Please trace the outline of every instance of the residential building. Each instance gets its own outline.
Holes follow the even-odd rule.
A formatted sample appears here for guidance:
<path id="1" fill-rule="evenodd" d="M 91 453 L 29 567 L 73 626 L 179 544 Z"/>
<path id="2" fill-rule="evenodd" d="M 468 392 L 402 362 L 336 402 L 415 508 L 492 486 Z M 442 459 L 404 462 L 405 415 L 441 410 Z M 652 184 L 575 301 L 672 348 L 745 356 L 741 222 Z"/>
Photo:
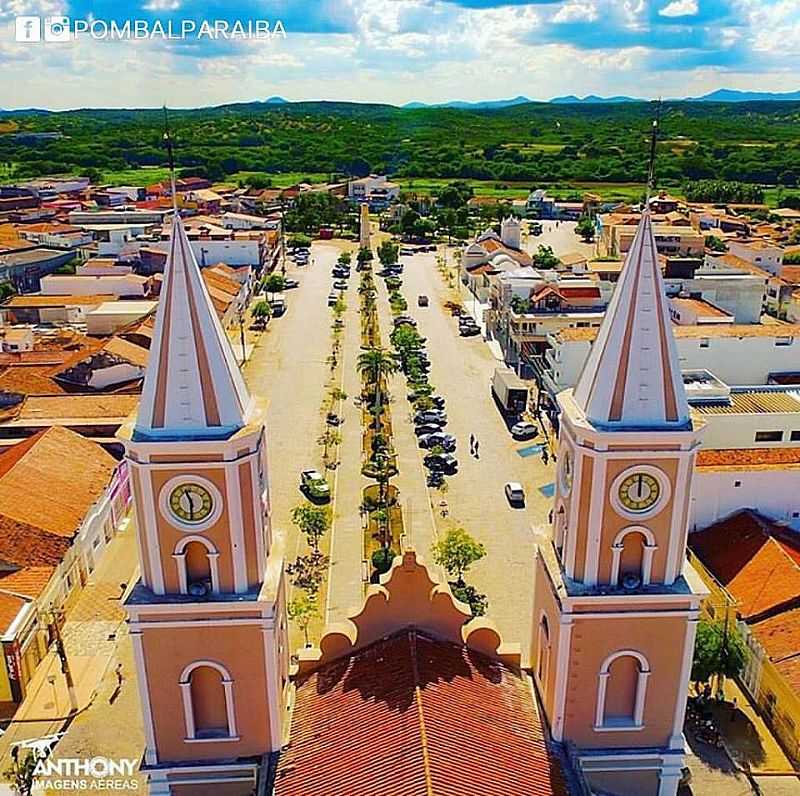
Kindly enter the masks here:
<path id="1" fill-rule="evenodd" d="M 22 237 L 44 247 L 62 249 L 73 249 L 91 244 L 94 236 L 76 226 L 50 222 L 49 223 L 29 224 L 20 227 L 19 232 Z"/>
<path id="2" fill-rule="evenodd" d="M 59 250 L 43 248 L 29 248 L 24 250 L 0 251 L 0 281 L 11 282 L 19 292 L 35 291 L 39 289 L 40 280 L 42 276 L 53 272 L 75 258 L 75 252 L 70 250 Z"/>
<path id="3" fill-rule="evenodd" d="M 692 467 L 701 432 L 692 418 L 680 374 L 649 211 L 645 211 L 623 272 L 587 364 L 575 388 L 557 395 L 561 414 L 552 539 L 538 545 L 535 564 L 534 625 L 530 646 L 535 682 L 554 740 L 574 746 L 573 757 L 592 789 L 627 796 L 675 796 L 685 759 L 684 718 L 700 603 L 708 592 L 686 559 L 687 513 L 692 487 Z"/>
<path id="4" fill-rule="evenodd" d="M 239 230 L 279 229 L 280 225 L 280 219 L 272 219 L 256 215 L 232 212 L 224 212 L 221 217 L 222 223 L 225 228 Z"/>
<path id="5" fill-rule="evenodd" d="M 96 565 L 106 545 L 125 521 L 130 500 L 127 465 L 119 463 L 99 446 L 59 426 L 42 431 L 0 454 L 0 555 L 4 563 L 0 579 L 0 597 L 3 656 L 0 662 L 0 714 L 10 716 L 25 696 L 28 684 L 49 645 L 47 626 L 42 612 L 69 607 Z M 70 462 L 80 462 L 80 467 L 69 466 Z"/>
<path id="6" fill-rule="evenodd" d="M 140 237 L 146 235 L 153 225 L 141 223 L 116 223 L 112 224 L 104 223 L 80 223 L 79 225 L 82 229 L 92 233 L 96 244 L 96 254 L 101 257 L 118 256 L 126 245 Z"/>
<path id="7" fill-rule="evenodd" d="M 510 245 L 507 241 L 516 241 L 515 229 L 506 227 L 506 241 L 490 228 L 462 251 L 460 278 L 477 300 L 483 303 L 488 301 L 491 286 L 490 277 L 506 271 L 512 271 L 532 264 L 532 259 L 529 254 Z"/>
<path id="8" fill-rule="evenodd" d="M 44 296 L 112 295 L 120 298 L 141 299 L 149 295 L 151 284 L 150 278 L 132 273 L 94 275 L 83 272 L 72 275 L 50 275 L 42 277 L 40 281 L 40 293 Z"/>
<path id="9" fill-rule="evenodd" d="M 715 450 L 705 449 L 699 451 L 695 463 L 695 480 L 690 512 L 689 528 L 693 531 L 707 527 L 742 509 L 750 508 L 775 521 L 800 531 L 800 506 L 796 497 L 800 491 L 800 444 L 791 447 L 751 448 Z"/>
<path id="10" fill-rule="evenodd" d="M 526 214 L 528 218 L 545 219 L 553 219 L 556 215 L 555 208 L 556 200 L 548 196 L 544 189 L 536 189 L 529 194 L 526 201 Z"/>
<path id="11" fill-rule="evenodd" d="M 493 276 L 490 280 L 489 308 L 485 313 L 488 336 L 498 340 L 506 362 L 520 371 L 527 370 L 526 361 L 533 355 L 544 351 L 549 336 L 564 328 L 597 328 L 602 321 L 608 301 L 596 281 L 590 277 L 550 274 L 531 268 L 523 268 Z"/>
<path id="12" fill-rule="evenodd" d="M 780 741 L 783 748 L 796 765 L 800 760 L 800 670 L 798 656 L 800 645 L 800 542 L 796 533 L 756 512 L 745 508 L 690 536 L 690 544 L 694 563 L 711 593 L 703 608 L 708 618 L 726 623 L 730 632 L 738 633 L 746 645 L 747 653 L 745 668 L 739 679 L 758 707 L 760 713 Z"/>
<path id="13" fill-rule="evenodd" d="M 157 301 L 122 301 L 115 300 L 103 302 L 85 312 L 86 333 L 90 335 L 102 337 L 114 334 L 119 330 L 153 313 L 157 305 Z"/>
<path id="14" fill-rule="evenodd" d="M 385 175 L 370 175 L 363 178 L 349 181 L 347 187 L 347 198 L 355 202 L 365 202 L 375 208 L 387 206 L 399 198 L 400 188 L 399 184 L 390 182 Z"/>
<path id="15" fill-rule="evenodd" d="M 670 318 L 675 324 L 695 326 L 699 325 L 734 324 L 734 316 L 728 312 L 701 298 L 692 298 L 687 296 L 679 295 L 668 300 Z"/>
<path id="16" fill-rule="evenodd" d="M 729 253 L 746 261 L 753 265 L 766 271 L 774 276 L 781 276 L 783 265 L 783 248 L 760 239 L 733 239 L 728 242 Z"/>
<path id="17" fill-rule="evenodd" d="M 602 257 L 612 256 L 619 257 L 625 255 L 629 250 L 634 239 L 639 221 L 640 215 L 605 214 L 597 217 L 600 231 L 597 241 L 598 255 Z M 688 221 L 681 225 L 658 223 L 654 224 L 654 234 L 658 252 L 666 256 L 683 256 L 702 257 L 705 249 L 705 238 L 689 225 Z"/>
<path id="18" fill-rule="evenodd" d="M 709 370 L 728 385 L 739 386 L 768 384 L 790 374 L 800 375 L 800 325 L 764 325 L 715 324 L 695 326 L 675 326 L 673 330 L 677 347 L 679 366 L 682 370 Z M 576 384 L 597 334 L 594 328 L 568 328 L 549 335 L 547 349 L 537 365 L 544 389 L 554 398 L 558 393 Z"/>
<path id="19" fill-rule="evenodd" d="M 54 296 L 36 295 L 24 295 L 12 296 L 0 306 L 0 313 L 5 324 L 61 324 L 66 323 L 81 324 L 86 322 L 87 313 L 106 302 L 115 301 L 115 296 L 108 294 L 103 295 L 82 295 L 74 296 L 58 295 Z"/>

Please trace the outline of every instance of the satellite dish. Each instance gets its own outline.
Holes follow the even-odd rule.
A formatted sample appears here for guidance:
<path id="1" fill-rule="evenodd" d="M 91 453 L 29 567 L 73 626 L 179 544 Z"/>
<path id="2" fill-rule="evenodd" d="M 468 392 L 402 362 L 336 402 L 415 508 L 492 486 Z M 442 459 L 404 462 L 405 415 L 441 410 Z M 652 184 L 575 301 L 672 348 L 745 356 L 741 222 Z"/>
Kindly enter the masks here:
<path id="1" fill-rule="evenodd" d="M 188 591 L 191 596 L 197 597 L 201 597 L 207 595 L 208 589 L 205 582 L 199 581 L 193 583 L 189 586 Z"/>
<path id="2" fill-rule="evenodd" d="M 622 583 L 623 588 L 627 590 L 633 590 L 637 588 L 641 585 L 641 577 L 638 575 L 633 573 L 629 573 L 623 576 Z"/>

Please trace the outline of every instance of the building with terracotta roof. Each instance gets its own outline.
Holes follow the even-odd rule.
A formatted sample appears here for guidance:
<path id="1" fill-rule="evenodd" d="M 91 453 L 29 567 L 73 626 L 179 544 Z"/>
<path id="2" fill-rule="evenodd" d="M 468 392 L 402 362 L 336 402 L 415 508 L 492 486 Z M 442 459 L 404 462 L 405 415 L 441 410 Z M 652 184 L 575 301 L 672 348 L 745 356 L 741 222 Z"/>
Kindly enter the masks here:
<path id="1" fill-rule="evenodd" d="M 10 714 L 24 697 L 26 686 L 47 648 L 44 628 L 39 615 L 41 611 L 69 606 L 128 512 L 129 495 L 127 469 L 97 445 L 64 428 L 54 427 L 40 432 L 0 454 L 0 558 L 4 562 L 0 574 L 0 625 L 7 621 L 0 634 L 5 653 L 0 665 L 0 713 Z M 17 611 L 12 618 L 8 612 L 15 607 Z"/>
<path id="2" fill-rule="evenodd" d="M 743 509 L 690 536 L 690 545 L 695 565 L 712 593 L 704 608 L 713 619 L 726 619 L 732 632 L 738 632 L 747 646 L 746 665 L 740 679 L 794 763 L 800 762 L 800 542 L 797 533 L 749 509 Z"/>
<path id="3" fill-rule="evenodd" d="M 272 783 L 274 796 L 309 796 L 354 793 L 364 796 L 407 793 L 526 794 L 533 796 L 566 796 L 574 791 L 575 776 L 564 756 L 550 740 L 533 693 L 530 675 L 520 669 L 520 649 L 515 645 L 504 645 L 490 621 L 472 618 L 467 606 L 456 601 L 445 583 L 436 583 L 433 574 L 411 549 L 406 551 L 377 585 L 369 587 L 362 607 L 340 626 L 330 628 L 317 649 L 301 651 L 288 744 L 279 755 Z"/>

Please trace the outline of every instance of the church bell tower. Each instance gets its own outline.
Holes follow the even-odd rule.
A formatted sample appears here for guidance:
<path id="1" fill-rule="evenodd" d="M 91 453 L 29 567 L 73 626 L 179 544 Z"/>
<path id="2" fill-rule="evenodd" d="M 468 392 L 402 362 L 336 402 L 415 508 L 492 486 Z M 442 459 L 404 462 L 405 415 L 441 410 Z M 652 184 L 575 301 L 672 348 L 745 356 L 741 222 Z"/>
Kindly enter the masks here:
<path id="1" fill-rule="evenodd" d="M 618 284 L 577 386 L 558 395 L 561 417 L 552 540 L 538 547 L 531 656 L 535 680 L 554 739 L 574 746 L 581 769 L 592 786 L 623 796 L 675 796 L 684 760 L 683 723 L 698 611 L 705 590 L 685 558 L 692 472 L 700 431 L 692 422 L 679 368 L 649 210 L 645 210 Z"/>
<path id="2" fill-rule="evenodd" d="M 265 432 L 262 405 L 250 396 L 204 284 L 180 217 L 176 212 L 139 412 L 119 431 L 131 472 L 139 550 L 141 578 L 126 602 L 141 697 L 146 743 L 143 770 L 149 774 L 151 794 L 250 796 L 264 755 L 280 748 L 288 671 L 287 627 L 283 562 L 271 535 Z"/>

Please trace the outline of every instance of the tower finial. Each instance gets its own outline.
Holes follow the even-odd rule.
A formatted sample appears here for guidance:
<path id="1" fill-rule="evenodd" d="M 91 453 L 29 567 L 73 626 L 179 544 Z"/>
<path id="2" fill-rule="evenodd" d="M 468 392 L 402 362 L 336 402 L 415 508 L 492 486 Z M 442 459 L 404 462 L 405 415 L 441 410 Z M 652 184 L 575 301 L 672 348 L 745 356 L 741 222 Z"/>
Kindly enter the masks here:
<path id="1" fill-rule="evenodd" d="M 661 111 L 661 99 L 659 98 L 656 105 L 656 115 L 652 123 L 651 141 L 646 194 L 645 208 L 649 208 L 649 204 L 651 193 L 654 189 L 655 185 L 655 168 L 656 150 Z"/>
<path id="2" fill-rule="evenodd" d="M 176 187 L 173 142 L 170 134 L 168 114 L 166 105 L 164 105 L 164 130 L 163 139 L 168 155 L 168 164 L 170 172 L 172 202 L 174 215 L 177 215 L 177 210 Z"/>

